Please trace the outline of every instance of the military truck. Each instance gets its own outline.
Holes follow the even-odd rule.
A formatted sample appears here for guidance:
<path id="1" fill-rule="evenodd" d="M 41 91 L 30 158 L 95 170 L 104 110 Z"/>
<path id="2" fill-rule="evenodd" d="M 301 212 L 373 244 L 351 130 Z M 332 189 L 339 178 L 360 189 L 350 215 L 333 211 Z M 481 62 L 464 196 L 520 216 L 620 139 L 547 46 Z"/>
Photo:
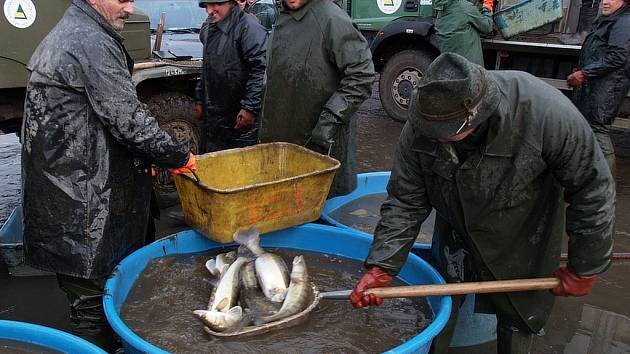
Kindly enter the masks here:
<path id="1" fill-rule="evenodd" d="M 342 6 L 352 18 L 355 25 L 371 43 L 371 49 L 376 70 L 380 73 L 379 84 L 380 99 L 384 108 L 391 118 L 400 121 L 406 120 L 411 93 L 429 64 L 439 55 L 433 24 L 432 0 L 343 0 Z M 566 78 L 577 65 L 581 46 L 560 44 L 560 37 L 576 32 L 581 0 L 497 0 L 495 11 L 496 35 L 481 39 L 487 69 L 519 70 L 529 72 L 569 95 L 571 91 L 566 84 Z M 630 120 L 617 118 L 612 136 L 620 153 L 630 157 Z M 627 98 L 621 113 L 627 116 L 630 110 Z"/>
<path id="2" fill-rule="evenodd" d="M 135 62 L 133 78 L 140 99 L 158 119 L 161 127 L 179 140 L 187 143 L 195 153 L 199 145 L 199 123 L 192 117 L 191 110 L 195 85 L 201 71 L 201 61 L 157 60 L 152 53 L 150 23 L 148 16 L 136 8 L 136 13 L 129 18 L 122 33 L 125 45 Z M 6 133 L 19 131 L 21 124 L 27 77 L 26 65 L 34 49 L 61 17 L 72 0 L 4 0 L 4 14 L 0 18 L 0 107 L 0 131 Z M 158 176 L 154 180 L 154 186 L 163 207 L 176 201 L 176 193 L 170 174 L 164 170 L 159 170 Z"/>

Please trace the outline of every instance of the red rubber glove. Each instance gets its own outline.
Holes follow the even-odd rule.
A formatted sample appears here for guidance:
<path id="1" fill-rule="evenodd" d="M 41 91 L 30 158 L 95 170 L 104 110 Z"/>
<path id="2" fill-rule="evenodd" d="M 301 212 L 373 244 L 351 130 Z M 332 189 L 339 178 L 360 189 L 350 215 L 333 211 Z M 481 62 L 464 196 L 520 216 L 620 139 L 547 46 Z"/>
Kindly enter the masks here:
<path id="1" fill-rule="evenodd" d="M 367 306 L 382 305 L 383 299 L 372 294 L 366 295 L 362 295 L 368 288 L 387 287 L 392 278 L 393 277 L 377 266 L 371 266 L 359 281 L 350 296 L 350 301 L 355 308 L 362 308 Z"/>
<path id="2" fill-rule="evenodd" d="M 586 78 L 583 71 L 581 70 L 577 70 L 567 77 L 567 84 L 572 87 L 577 87 L 581 86 L 584 82 Z"/>
<path id="3" fill-rule="evenodd" d="M 482 8 L 486 8 L 490 11 L 491 15 L 494 11 L 494 0 L 483 0 Z"/>
<path id="4" fill-rule="evenodd" d="M 203 117 L 203 105 L 199 103 L 194 103 L 192 107 L 192 114 L 193 118 L 198 119 L 202 119 Z"/>
<path id="5" fill-rule="evenodd" d="M 558 287 L 551 289 L 552 294 L 556 296 L 583 296 L 589 294 L 596 280 L 596 276 L 582 276 L 574 274 L 565 267 L 561 267 L 553 273 L 554 276 L 560 279 L 561 283 Z"/>
<path id="6" fill-rule="evenodd" d="M 197 170 L 196 158 L 195 158 L 194 154 L 190 153 L 189 152 L 189 157 L 185 165 L 181 167 L 177 168 L 170 168 L 169 171 L 173 174 L 177 174 L 190 173 Z"/>
<path id="7" fill-rule="evenodd" d="M 255 114 L 245 109 L 241 109 L 238 114 L 236 118 L 236 124 L 234 128 L 236 129 L 240 129 L 248 127 L 250 127 L 254 124 L 255 118 Z"/>

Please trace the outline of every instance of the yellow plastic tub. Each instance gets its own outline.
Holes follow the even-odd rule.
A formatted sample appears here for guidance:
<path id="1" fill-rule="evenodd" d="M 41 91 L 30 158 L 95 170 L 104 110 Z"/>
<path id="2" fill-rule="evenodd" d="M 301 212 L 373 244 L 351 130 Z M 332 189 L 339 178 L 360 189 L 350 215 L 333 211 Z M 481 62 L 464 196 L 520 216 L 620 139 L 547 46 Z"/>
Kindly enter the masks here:
<path id="1" fill-rule="evenodd" d="M 183 213 L 187 223 L 210 239 L 223 243 L 233 242 L 233 233 L 240 228 L 256 225 L 260 232 L 264 233 L 282 229 L 318 219 L 330 188 L 335 171 L 339 168 L 340 164 L 337 160 L 297 145 L 286 143 L 268 143 L 249 147 L 204 154 L 197 157 L 198 174 L 201 184 L 191 174 L 175 175 L 175 183 L 180 197 Z"/>

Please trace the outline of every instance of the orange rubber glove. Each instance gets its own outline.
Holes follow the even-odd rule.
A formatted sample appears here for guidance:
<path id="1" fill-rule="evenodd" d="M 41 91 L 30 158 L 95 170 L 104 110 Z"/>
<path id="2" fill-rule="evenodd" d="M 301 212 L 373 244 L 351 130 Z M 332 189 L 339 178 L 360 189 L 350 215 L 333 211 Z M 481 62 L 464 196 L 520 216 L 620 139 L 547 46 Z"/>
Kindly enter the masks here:
<path id="1" fill-rule="evenodd" d="M 169 171 L 173 174 L 177 174 L 190 173 L 197 170 L 196 158 L 195 158 L 194 154 L 190 153 L 189 152 L 189 157 L 185 165 L 181 167 L 177 168 L 170 168 Z"/>
<path id="2" fill-rule="evenodd" d="M 567 84 L 572 87 L 577 87 L 581 86 L 584 82 L 586 78 L 583 71 L 582 70 L 578 70 L 570 74 L 567 78 Z"/>
<path id="3" fill-rule="evenodd" d="M 596 280 L 596 276 L 582 276 L 574 274 L 565 267 L 561 267 L 553 273 L 554 276 L 560 279 L 561 283 L 558 287 L 551 289 L 552 294 L 556 296 L 583 296 L 589 294 Z"/>
<path id="4" fill-rule="evenodd" d="M 387 287 L 392 278 L 393 277 L 377 266 L 371 266 L 359 281 L 350 296 L 350 301 L 355 308 L 362 308 L 367 306 L 382 305 L 383 299 L 374 295 L 374 294 L 363 295 L 366 290 L 370 288 L 383 287 Z"/>
<path id="5" fill-rule="evenodd" d="M 486 8 L 490 11 L 491 15 L 494 11 L 494 0 L 483 0 L 482 8 Z"/>

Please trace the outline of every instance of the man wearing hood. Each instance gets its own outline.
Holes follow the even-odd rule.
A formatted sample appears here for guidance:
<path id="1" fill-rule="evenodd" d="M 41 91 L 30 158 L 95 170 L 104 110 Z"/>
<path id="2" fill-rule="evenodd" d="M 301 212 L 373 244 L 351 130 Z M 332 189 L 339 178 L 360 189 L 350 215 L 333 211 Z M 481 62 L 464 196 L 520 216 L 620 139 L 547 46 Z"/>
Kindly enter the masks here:
<path id="1" fill-rule="evenodd" d="M 272 32 L 267 75 L 268 80 L 264 97 L 262 121 L 259 138 L 261 142 L 288 142 L 301 145 L 332 156 L 342 163 L 334 178 L 329 196 L 347 194 L 356 187 L 356 121 L 354 114 L 364 100 L 369 97 L 375 74 L 371 54 L 365 39 L 353 25 L 347 14 L 331 0 L 284 0 L 283 7 Z"/>
<path id="2" fill-rule="evenodd" d="M 257 141 L 262 92 L 265 78 L 267 31 L 260 24 L 255 17 L 245 12 L 232 0 L 199 0 L 199 5 L 207 11 L 208 19 L 201 29 L 200 38 L 204 46 L 203 53 L 203 72 L 197 86 L 197 101 L 193 110 L 196 117 L 204 119 L 202 140 L 203 152 L 209 152 L 252 145 Z"/>
<path id="3" fill-rule="evenodd" d="M 493 8 L 493 0 L 484 0 L 481 11 L 467 0 L 434 0 L 433 5 L 435 20 L 435 26 L 437 42 L 441 53 L 445 53 L 449 52 L 459 54 L 472 62 L 483 66 L 484 63 L 480 37 L 480 33 L 488 34 L 492 32 L 493 28 L 492 14 Z"/>
<path id="4" fill-rule="evenodd" d="M 379 305 L 383 300 L 372 295 L 364 296 L 365 289 L 387 286 L 404 264 L 421 227 L 433 207 L 436 211 L 437 230 L 432 249 L 438 268 L 447 282 L 486 281 L 557 276 L 562 284 L 550 291 L 533 291 L 477 295 L 477 309 L 497 315 L 497 352 L 501 354 L 525 354 L 531 351 L 534 336 L 547 323 L 556 296 L 583 296 L 590 292 L 597 276 L 610 266 L 614 233 L 615 197 L 614 181 L 602 153 L 588 124 L 568 99 L 557 90 L 527 73 L 512 71 L 488 71 L 456 54 L 446 53 L 438 57 L 429 67 L 419 85 L 411 105 L 409 119 L 401 133 L 387 190 L 388 196 L 381 209 L 381 218 L 375 230 L 373 243 L 365 263 L 367 270 L 351 295 L 351 302 L 356 307 Z M 435 353 L 447 352 L 458 310 L 454 307 L 447 327 L 433 342 Z M 560 244 L 565 231 L 569 238 L 567 266 L 559 267 Z"/>

